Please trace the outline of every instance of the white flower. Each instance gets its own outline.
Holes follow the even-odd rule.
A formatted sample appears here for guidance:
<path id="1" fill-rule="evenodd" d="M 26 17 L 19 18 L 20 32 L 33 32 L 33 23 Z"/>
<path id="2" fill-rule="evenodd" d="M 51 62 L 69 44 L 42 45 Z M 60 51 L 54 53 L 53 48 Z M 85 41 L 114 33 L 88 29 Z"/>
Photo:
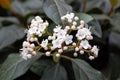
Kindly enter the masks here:
<path id="1" fill-rule="evenodd" d="M 60 39 L 53 40 L 52 43 L 54 49 L 57 48 L 61 48 L 62 46 L 62 44 L 63 40 L 59 38 Z"/>
<path id="2" fill-rule="evenodd" d="M 43 22 L 42 18 L 38 16 L 36 16 L 35 19 L 32 20 L 31 23 L 30 27 L 27 32 L 27 34 L 31 35 L 35 35 L 33 34 L 40 36 L 38 37 L 42 36 L 42 35 L 46 28 L 49 24 L 47 21 Z M 29 39 L 27 40 L 30 40 L 30 37 L 28 35 Z"/>
<path id="3" fill-rule="evenodd" d="M 57 25 L 59 26 L 57 26 L 52 30 L 55 32 L 59 32 L 61 30 L 61 26 Z"/>
<path id="4" fill-rule="evenodd" d="M 90 46 L 89 42 L 86 40 L 82 40 L 80 44 L 80 47 L 81 45 L 84 49 L 88 49 Z"/>
<path id="5" fill-rule="evenodd" d="M 39 29 L 36 33 L 36 36 L 37 34 L 40 38 L 42 36 L 42 32 L 39 31 Z"/>
<path id="6" fill-rule="evenodd" d="M 30 29 L 29 27 L 28 34 L 35 34 L 37 32 L 38 28 L 36 27 L 31 27 Z"/>
<path id="7" fill-rule="evenodd" d="M 27 47 L 30 46 L 30 43 L 26 41 L 23 42 L 23 47 Z"/>
<path id="8" fill-rule="evenodd" d="M 98 50 L 97 46 L 93 46 L 91 50 L 97 57 L 98 55 L 98 54 L 99 48 Z"/>
<path id="9" fill-rule="evenodd" d="M 48 39 L 46 39 L 41 42 L 41 46 L 44 48 L 46 48 L 48 44 Z"/>
<path id="10" fill-rule="evenodd" d="M 65 42 L 67 46 L 68 45 L 72 43 L 73 41 L 72 42 L 73 37 L 74 36 L 70 35 L 67 34 L 65 38 Z"/>
<path id="11" fill-rule="evenodd" d="M 45 23 L 41 24 L 39 24 L 38 32 L 39 31 L 40 32 L 44 32 L 44 31 L 46 28 L 47 27 Z"/>
<path id="12" fill-rule="evenodd" d="M 27 58 L 28 51 L 27 48 L 24 47 L 21 49 L 22 51 L 20 56 L 24 59 L 27 60 L 28 56 Z"/>
<path id="13" fill-rule="evenodd" d="M 35 20 L 38 24 L 43 23 L 43 19 L 39 16 L 37 16 L 36 15 Z"/>
<path id="14" fill-rule="evenodd" d="M 32 56 L 31 54 L 27 54 L 27 58 L 29 59 L 33 57 Z"/>
<path id="15" fill-rule="evenodd" d="M 60 38 L 65 39 L 67 32 L 65 30 L 61 30 L 57 33 L 56 34 L 57 38 Z"/>
<path id="16" fill-rule="evenodd" d="M 30 28 L 34 27 L 38 27 L 38 22 L 34 19 L 32 19 L 31 23 Z"/>
<path id="17" fill-rule="evenodd" d="M 68 30 L 70 29 L 70 26 L 65 26 L 65 29 Z"/>
<path id="18" fill-rule="evenodd" d="M 93 56 L 89 56 L 89 59 L 92 60 L 96 57 Z"/>
<path id="19" fill-rule="evenodd" d="M 64 17 L 68 19 L 68 20 L 72 20 L 74 16 L 74 13 L 67 13 Z"/>
<path id="20" fill-rule="evenodd" d="M 84 39 L 87 35 L 91 35 L 91 34 L 90 30 L 86 28 L 81 28 L 83 29 L 79 29 L 76 35 L 77 39 L 80 40 Z"/>

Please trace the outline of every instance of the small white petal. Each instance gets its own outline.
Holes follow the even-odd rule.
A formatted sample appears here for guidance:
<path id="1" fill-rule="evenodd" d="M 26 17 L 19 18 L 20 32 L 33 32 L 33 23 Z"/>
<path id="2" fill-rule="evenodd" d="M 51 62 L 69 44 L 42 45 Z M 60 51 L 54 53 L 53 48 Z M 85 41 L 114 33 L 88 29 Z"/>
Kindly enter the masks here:
<path id="1" fill-rule="evenodd" d="M 46 48 L 48 44 L 48 40 L 46 39 L 42 41 L 41 46 L 44 48 Z"/>
<path id="2" fill-rule="evenodd" d="M 81 45 L 84 49 L 88 49 L 90 45 L 88 41 L 86 40 L 82 40 L 80 44 L 80 47 Z"/>
<path id="3" fill-rule="evenodd" d="M 93 46 L 91 50 L 97 57 L 98 55 L 98 54 L 99 48 L 98 50 L 97 46 Z"/>
<path id="4" fill-rule="evenodd" d="M 89 56 L 90 61 L 91 60 L 95 59 L 95 57 L 93 56 Z"/>
<path id="5" fill-rule="evenodd" d="M 65 38 L 65 42 L 67 46 L 68 45 L 72 43 L 73 41 L 72 42 L 73 37 L 74 36 L 70 35 L 67 34 Z"/>

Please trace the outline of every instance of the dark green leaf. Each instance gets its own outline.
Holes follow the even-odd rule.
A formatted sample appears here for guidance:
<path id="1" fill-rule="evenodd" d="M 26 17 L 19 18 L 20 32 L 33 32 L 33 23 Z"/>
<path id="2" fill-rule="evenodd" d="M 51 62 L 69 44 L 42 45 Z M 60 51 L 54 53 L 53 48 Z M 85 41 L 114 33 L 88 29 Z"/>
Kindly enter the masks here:
<path id="1" fill-rule="evenodd" d="M 43 11 L 42 8 L 43 4 L 43 0 L 28 0 L 22 1 L 18 0 L 14 0 L 12 3 L 12 7 L 14 11 L 18 14 L 23 15 L 23 16 L 29 14 L 29 13 L 38 12 L 42 12 Z"/>
<path id="2" fill-rule="evenodd" d="M 53 65 L 52 65 L 45 70 L 41 79 L 39 80 L 67 80 L 67 74 L 64 68 L 65 67 L 63 67 L 59 64 L 55 64 Z"/>
<path id="3" fill-rule="evenodd" d="M 11 25 L 8 27 L 4 27 L 0 29 L 0 49 L 1 49 L 15 42 L 15 41 L 20 39 L 24 37 L 25 35 L 24 30 L 26 29 L 22 27 L 21 27 L 18 25 Z"/>
<path id="4" fill-rule="evenodd" d="M 64 1 L 68 4 L 71 4 L 74 0 L 66 0 Z"/>
<path id="5" fill-rule="evenodd" d="M 84 61 L 79 59 L 73 59 L 72 62 L 72 64 L 75 75 L 76 80 L 104 80 L 104 78 L 100 72 L 94 69 L 88 64 Z"/>
<path id="6" fill-rule="evenodd" d="M 34 62 L 35 61 L 42 55 L 39 55 L 38 53 L 38 55 L 28 60 L 25 60 L 20 57 L 20 54 L 10 54 L 3 64 L 1 65 L 0 72 L 0 80 L 12 80 L 24 74 L 30 67 Z"/>
<path id="7" fill-rule="evenodd" d="M 111 7 L 110 2 L 109 4 L 109 0 L 87 0 L 86 7 L 86 11 L 88 11 L 94 8 L 98 8 L 102 10 L 103 12 L 108 13 L 110 11 Z"/>
<path id="8" fill-rule="evenodd" d="M 78 16 L 80 20 L 83 20 L 87 23 L 93 20 L 93 17 L 87 14 L 83 13 L 77 13 L 74 15 Z"/>
<path id="9" fill-rule="evenodd" d="M 117 13 L 111 17 L 111 23 L 113 26 L 113 28 L 112 29 L 116 31 L 120 32 L 120 13 Z"/>
<path id="10" fill-rule="evenodd" d="M 2 22 L 8 22 L 12 23 L 19 24 L 19 20 L 18 22 L 17 18 L 13 17 L 0 17 L 0 24 L 2 24 Z"/>
<path id="11" fill-rule="evenodd" d="M 101 27 L 98 21 L 94 19 L 95 20 L 90 21 L 88 24 L 91 28 L 91 32 L 95 35 L 100 38 L 102 37 L 102 32 Z"/>
<path id="12" fill-rule="evenodd" d="M 97 20 L 106 20 L 104 19 L 110 20 L 110 17 L 106 15 L 102 14 L 90 14 L 91 16 Z"/>
<path id="13" fill-rule="evenodd" d="M 115 54 L 113 52 L 110 56 L 110 65 L 108 66 L 112 66 L 111 67 L 110 71 L 111 69 L 110 78 L 109 80 L 120 80 L 117 78 L 120 78 L 120 63 L 117 61 L 120 61 L 120 55 L 119 54 Z"/>
<path id="14" fill-rule="evenodd" d="M 116 50 L 117 47 L 118 49 L 120 49 L 120 33 L 115 32 L 111 32 L 109 36 L 109 45 L 113 47 L 113 46 L 116 47 L 115 49 L 114 47 L 113 49 L 112 47 L 112 51 L 113 50 L 117 51 Z M 119 52 L 119 51 L 118 50 L 118 52 Z"/>
<path id="15" fill-rule="evenodd" d="M 49 59 L 40 59 L 36 61 L 31 67 L 31 71 L 40 76 L 42 75 L 44 70 L 52 65 L 54 65 L 54 62 Z"/>
<path id="16" fill-rule="evenodd" d="M 43 8 L 47 16 L 53 20 L 56 24 L 63 24 L 63 22 L 61 20 L 61 16 L 65 15 L 67 12 L 71 12 L 72 10 L 72 9 L 69 5 L 64 2 L 64 0 L 45 0 Z"/>

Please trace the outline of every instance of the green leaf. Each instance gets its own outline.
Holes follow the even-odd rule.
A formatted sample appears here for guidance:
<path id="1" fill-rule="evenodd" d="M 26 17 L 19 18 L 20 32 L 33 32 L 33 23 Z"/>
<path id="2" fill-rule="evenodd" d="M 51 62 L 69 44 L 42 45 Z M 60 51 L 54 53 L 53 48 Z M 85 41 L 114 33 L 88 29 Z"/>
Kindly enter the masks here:
<path id="1" fill-rule="evenodd" d="M 1 66 L 0 71 L 0 80 L 12 80 L 24 74 L 31 66 L 34 62 L 35 61 L 42 55 L 39 55 L 38 53 L 38 55 L 28 60 L 25 60 L 20 57 L 20 54 L 10 54 L 8 57 Z"/>
<path id="2" fill-rule="evenodd" d="M 0 49 L 1 49 L 13 43 L 18 40 L 23 38 L 25 35 L 24 30 L 26 29 L 18 25 L 11 25 L 8 27 L 4 27 L 0 29 Z"/>
<path id="3" fill-rule="evenodd" d="M 43 0 L 27 0 L 23 1 L 17 0 L 13 0 L 12 3 L 12 7 L 15 12 L 20 15 L 24 16 L 31 13 L 39 12 L 43 12 L 42 8 L 43 6 Z"/>
<path id="4" fill-rule="evenodd" d="M 64 24 L 61 20 L 61 16 L 65 15 L 67 12 L 71 12 L 72 10 L 72 9 L 69 5 L 64 2 L 64 0 L 45 0 L 44 5 L 43 7 L 44 11 L 49 18 L 53 20 L 56 24 Z"/>
<path id="5" fill-rule="evenodd" d="M 120 80 L 117 78 L 120 78 L 120 63 L 117 61 L 120 61 L 120 55 L 119 54 L 115 54 L 113 52 L 110 56 L 110 66 L 109 64 L 110 68 L 110 73 L 111 71 L 110 75 L 110 79 L 108 80 L 118 80 L 116 79 Z"/>
<path id="6" fill-rule="evenodd" d="M 86 5 L 86 9 L 85 7 L 86 12 L 91 10 L 95 8 L 99 8 L 101 10 L 105 13 L 108 13 L 110 11 L 111 7 L 109 0 L 87 0 Z M 94 14 L 94 11 L 93 12 Z"/>
<path id="7" fill-rule="evenodd" d="M 36 74 L 40 76 L 42 75 L 44 70 L 52 65 L 54 65 L 54 62 L 52 60 L 48 59 L 40 59 L 35 62 L 34 63 L 31 67 L 30 70 Z"/>
<path id="8" fill-rule="evenodd" d="M 84 20 L 85 22 L 86 23 L 87 23 L 93 20 L 94 18 L 91 16 L 87 14 L 83 13 L 77 13 L 74 15 L 78 16 L 80 20 Z"/>
<path id="9" fill-rule="evenodd" d="M 76 80 L 104 80 L 104 78 L 100 72 L 92 68 L 89 64 L 82 60 L 78 59 L 73 59 L 72 62 L 72 64 L 75 76 Z"/>
<path id="10" fill-rule="evenodd" d="M 102 37 L 102 32 L 101 27 L 98 21 L 94 19 L 94 20 L 91 21 L 87 24 L 92 28 L 90 29 L 92 33 L 93 34 L 100 38 Z"/>
<path id="11" fill-rule="evenodd" d="M 3 22 L 7 22 L 17 24 L 19 24 L 19 22 L 17 18 L 13 17 L 0 17 L 0 24 L 2 25 Z"/>
<path id="12" fill-rule="evenodd" d="M 97 20 L 106 20 L 104 19 L 110 20 L 110 17 L 104 14 L 90 14 L 91 16 Z"/>
<path id="13" fill-rule="evenodd" d="M 66 0 L 64 1 L 68 4 L 71 4 L 74 0 Z"/>
<path id="14" fill-rule="evenodd" d="M 111 17 L 111 21 L 109 22 L 113 25 L 112 29 L 116 31 L 120 32 L 120 13 L 117 13 Z"/>
<path id="15" fill-rule="evenodd" d="M 55 64 L 53 65 L 52 65 L 45 70 L 41 79 L 39 80 L 67 80 L 67 75 L 66 71 L 63 66 L 62 66 L 59 64 Z"/>

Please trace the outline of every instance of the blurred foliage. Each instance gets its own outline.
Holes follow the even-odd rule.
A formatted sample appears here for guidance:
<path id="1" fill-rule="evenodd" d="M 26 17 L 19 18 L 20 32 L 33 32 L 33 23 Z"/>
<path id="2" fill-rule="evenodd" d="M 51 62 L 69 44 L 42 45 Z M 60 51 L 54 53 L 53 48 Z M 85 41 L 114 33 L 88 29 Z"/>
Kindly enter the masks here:
<path id="1" fill-rule="evenodd" d="M 0 0 L 0 80 L 95 80 L 105 80 L 116 80 L 120 80 L 120 62 L 119 64 L 120 56 L 120 4 L 120 0 Z M 61 60 L 60 64 L 57 64 L 52 61 L 51 62 L 51 57 L 46 60 L 44 56 L 38 55 L 30 60 L 26 61 L 22 60 L 22 59 L 19 55 L 19 50 L 25 38 L 25 34 L 24 31 L 29 25 L 32 18 L 37 15 L 41 16 L 43 19 L 47 19 L 50 23 L 51 26 L 50 29 L 51 32 L 52 25 L 59 24 L 65 25 L 64 24 L 59 18 L 68 12 L 75 12 L 79 17 L 81 19 L 85 20 L 88 24 L 92 26 L 92 32 L 94 36 L 94 41 L 91 41 L 91 44 L 95 44 L 100 46 L 100 50 L 98 58 L 92 61 L 88 60 L 85 56 L 80 56 L 80 59 L 73 59 L 70 61 L 62 59 Z M 100 70 L 103 74 L 103 75 L 98 71 L 96 70 Z M 66 54 L 67 55 L 71 56 L 72 55 Z"/>

